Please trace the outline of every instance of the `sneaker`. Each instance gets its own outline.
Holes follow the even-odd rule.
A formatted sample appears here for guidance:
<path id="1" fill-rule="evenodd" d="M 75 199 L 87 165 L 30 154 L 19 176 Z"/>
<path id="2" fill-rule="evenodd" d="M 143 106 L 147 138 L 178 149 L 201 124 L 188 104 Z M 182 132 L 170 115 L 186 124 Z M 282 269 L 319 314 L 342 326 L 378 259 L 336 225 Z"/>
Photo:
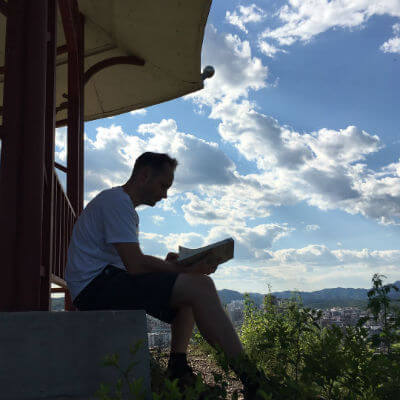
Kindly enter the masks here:
<path id="1" fill-rule="evenodd" d="M 260 394 L 259 393 L 257 388 L 244 388 L 242 392 L 243 394 L 244 400 L 264 400 L 264 397 Z"/>
<path id="2" fill-rule="evenodd" d="M 186 366 L 177 370 L 176 369 L 174 370 L 170 368 L 167 368 L 166 377 L 172 381 L 176 379 L 178 379 L 178 386 L 182 392 L 186 387 L 193 386 L 194 386 L 197 379 L 197 375 L 193 373 L 193 372 L 192 368 L 188 365 L 186 365 Z"/>

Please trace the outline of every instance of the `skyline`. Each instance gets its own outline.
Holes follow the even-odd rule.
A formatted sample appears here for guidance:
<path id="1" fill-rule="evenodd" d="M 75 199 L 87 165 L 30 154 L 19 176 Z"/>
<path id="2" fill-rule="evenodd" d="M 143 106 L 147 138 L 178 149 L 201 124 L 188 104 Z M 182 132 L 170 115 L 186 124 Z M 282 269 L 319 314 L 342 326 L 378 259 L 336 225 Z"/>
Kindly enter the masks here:
<path id="1" fill-rule="evenodd" d="M 202 67 L 213 64 L 216 74 L 206 81 L 203 90 L 176 100 L 113 117 L 85 123 L 85 205 L 101 190 L 124 184 L 129 177 L 136 157 L 145 151 L 165 152 L 178 159 L 179 163 L 169 197 L 153 208 L 139 206 L 141 249 L 148 254 L 164 257 L 168 251 L 176 251 L 178 246 L 198 247 L 232 236 L 235 240 L 235 259 L 221 266 L 212 277 L 218 289 L 266 293 L 270 283 L 272 291 L 293 290 L 310 291 L 334 287 L 369 287 L 374 272 L 384 273 L 390 283 L 400 279 L 400 161 L 399 118 L 396 107 L 400 96 L 400 2 L 345 1 L 233 2 L 226 9 L 225 2 L 213 1 L 203 44 Z M 56 129 L 56 162 L 66 164 L 65 129 Z M 64 185 L 64 173 L 57 171 Z"/>

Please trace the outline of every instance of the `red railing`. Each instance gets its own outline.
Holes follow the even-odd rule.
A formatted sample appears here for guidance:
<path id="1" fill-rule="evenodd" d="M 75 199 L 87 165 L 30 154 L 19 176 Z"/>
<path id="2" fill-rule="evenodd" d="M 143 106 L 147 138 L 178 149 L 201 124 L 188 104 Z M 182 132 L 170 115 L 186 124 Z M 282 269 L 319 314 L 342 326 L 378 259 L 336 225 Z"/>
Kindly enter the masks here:
<path id="1" fill-rule="evenodd" d="M 50 271 L 50 282 L 61 286 L 61 288 L 52 288 L 50 293 L 64 292 L 66 296 L 66 310 L 71 307 L 67 307 L 67 286 L 64 277 L 65 270 L 67 259 L 67 252 L 74 224 L 76 220 L 76 214 L 68 198 L 58 177 L 55 169 L 54 168 L 53 173 L 54 184 L 53 185 L 53 211 L 52 215 L 53 223 L 52 256 L 52 261 Z"/>

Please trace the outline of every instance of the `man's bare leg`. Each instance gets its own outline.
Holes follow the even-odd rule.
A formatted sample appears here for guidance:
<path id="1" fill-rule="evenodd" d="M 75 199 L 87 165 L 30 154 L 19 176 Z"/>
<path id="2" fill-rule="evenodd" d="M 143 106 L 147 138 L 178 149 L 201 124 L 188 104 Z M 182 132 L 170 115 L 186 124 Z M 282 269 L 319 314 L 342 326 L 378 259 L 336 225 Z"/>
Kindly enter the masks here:
<path id="1" fill-rule="evenodd" d="M 233 370 L 244 385 L 246 399 L 262 399 L 256 393 L 261 383 L 266 381 L 265 376 L 257 370 L 256 365 L 247 357 L 237 334 L 228 316 L 223 308 L 219 298 L 213 280 L 206 275 L 185 273 L 187 274 L 179 274 L 174 286 L 170 302 L 171 307 L 178 308 L 189 304 L 192 308 L 195 321 L 200 332 L 210 345 L 214 347 L 219 346 L 228 358 L 228 364 Z"/>
<path id="2" fill-rule="evenodd" d="M 194 318 L 191 306 L 182 306 L 178 311 L 176 316 L 171 325 L 171 353 L 186 353 L 189 342 L 192 335 L 193 330 L 194 326 Z"/>
<path id="3" fill-rule="evenodd" d="M 207 341 L 213 346 L 217 345 L 221 347 L 225 354 L 230 358 L 234 358 L 243 352 L 243 347 L 233 326 L 221 303 L 212 279 L 205 275 L 193 274 L 180 274 L 175 283 L 170 303 L 172 308 L 179 308 L 183 306 L 191 306 L 193 311 L 193 315 L 200 332 Z"/>

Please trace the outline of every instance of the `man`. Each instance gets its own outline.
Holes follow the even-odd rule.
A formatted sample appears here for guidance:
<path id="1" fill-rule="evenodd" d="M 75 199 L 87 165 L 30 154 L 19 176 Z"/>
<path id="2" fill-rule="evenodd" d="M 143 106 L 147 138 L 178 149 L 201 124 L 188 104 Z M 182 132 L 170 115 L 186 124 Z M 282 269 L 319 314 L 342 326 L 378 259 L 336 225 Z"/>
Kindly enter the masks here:
<path id="1" fill-rule="evenodd" d="M 195 376 L 187 363 L 186 355 L 195 322 L 204 338 L 213 346 L 217 345 L 222 349 L 230 361 L 230 365 L 239 376 L 248 390 L 248 399 L 257 386 L 247 374 L 239 372 L 238 363 L 249 362 L 231 322 L 221 304 L 214 284 L 209 275 L 216 271 L 217 265 L 210 265 L 205 259 L 185 269 L 179 266 L 176 253 L 168 253 L 165 260 L 142 253 L 139 244 L 139 217 L 134 208 L 142 204 L 153 206 L 162 199 L 167 198 L 167 192 L 173 182 L 177 161 L 164 154 L 146 152 L 136 160 L 131 177 L 124 185 L 104 190 L 88 203 L 75 224 L 68 251 L 68 258 L 65 276 L 73 303 L 80 310 L 119 309 L 143 309 L 149 314 L 163 321 L 171 324 L 171 351 L 168 367 L 168 376 L 172 379 L 178 378 L 183 385 L 193 383 Z"/>

